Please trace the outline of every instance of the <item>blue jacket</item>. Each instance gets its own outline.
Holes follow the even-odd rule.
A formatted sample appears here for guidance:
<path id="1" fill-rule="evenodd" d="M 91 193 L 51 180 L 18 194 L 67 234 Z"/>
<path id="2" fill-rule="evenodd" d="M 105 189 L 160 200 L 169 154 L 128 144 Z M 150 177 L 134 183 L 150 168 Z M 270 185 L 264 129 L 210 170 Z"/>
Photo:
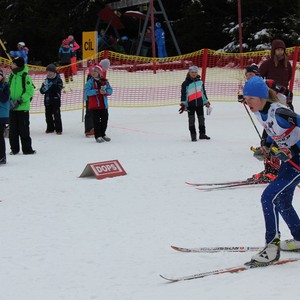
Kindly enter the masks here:
<path id="1" fill-rule="evenodd" d="M 21 57 L 25 60 L 24 61 L 26 65 L 28 61 L 28 50 L 22 49 L 21 50 L 11 51 L 8 53 L 13 57 Z"/>
<path id="2" fill-rule="evenodd" d="M 89 98 L 94 98 L 94 97 L 98 98 L 99 93 L 99 89 L 95 89 L 95 80 L 92 76 L 87 82 L 85 86 L 85 101 L 89 100 Z M 104 80 L 105 80 L 105 89 L 107 94 L 104 94 L 103 96 L 105 108 L 108 109 L 108 102 L 107 95 L 111 95 L 113 91 L 109 83 L 106 79 L 101 79 Z"/>
<path id="3" fill-rule="evenodd" d="M 10 96 L 10 90 L 9 85 L 7 82 L 3 82 L 3 81 L 4 80 L 0 81 L 0 124 L 8 124 L 9 122 L 10 100 L 9 102 Z"/>

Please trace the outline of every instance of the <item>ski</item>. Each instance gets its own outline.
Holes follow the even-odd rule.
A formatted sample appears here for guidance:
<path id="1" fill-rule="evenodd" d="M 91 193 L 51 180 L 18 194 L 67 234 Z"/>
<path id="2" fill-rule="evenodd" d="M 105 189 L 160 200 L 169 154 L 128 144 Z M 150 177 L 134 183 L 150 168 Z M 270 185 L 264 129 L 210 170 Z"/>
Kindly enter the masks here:
<path id="1" fill-rule="evenodd" d="M 218 186 L 212 187 L 198 187 L 195 189 L 202 191 L 212 191 L 219 190 L 230 189 L 237 188 L 245 186 L 257 186 L 266 184 L 268 183 L 262 182 L 261 183 L 255 182 L 245 182 L 247 183 L 243 183 L 231 184 Z"/>
<path id="2" fill-rule="evenodd" d="M 196 274 L 178 277 L 168 277 L 161 275 L 159 276 L 166 280 L 170 282 L 175 282 L 184 281 L 202 278 L 207 277 L 213 275 L 218 275 L 228 273 L 236 273 L 248 270 L 255 268 L 260 268 L 264 267 L 280 265 L 288 263 L 295 262 L 300 260 L 300 258 L 288 258 L 290 259 L 285 259 L 277 261 L 270 263 L 254 264 L 248 263 L 234 267 L 231 267 L 223 269 L 219 269 L 211 271 Z"/>
<path id="3" fill-rule="evenodd" d="M 229 185 L 233 184 L 248 183 L 247 179 L 242 181 L 230 181 L 226 182 L 210 183 L 200 183 L 184 182 L 188 185 L 193 186 L 214 186 Z"/>
<path id="4" fill-rule="evenodd" d="M 171 246 L 171 248 L 177 251 L 187 253 L 207 253 L 226 252 L 244 252 L 255 251 L 259 251 L 264 247 L 244 246 L 233 246 L 223 247 L 225 246 L 219 247 L 206 247 L 190 248 L 186 248 L 175 246 Z"/>

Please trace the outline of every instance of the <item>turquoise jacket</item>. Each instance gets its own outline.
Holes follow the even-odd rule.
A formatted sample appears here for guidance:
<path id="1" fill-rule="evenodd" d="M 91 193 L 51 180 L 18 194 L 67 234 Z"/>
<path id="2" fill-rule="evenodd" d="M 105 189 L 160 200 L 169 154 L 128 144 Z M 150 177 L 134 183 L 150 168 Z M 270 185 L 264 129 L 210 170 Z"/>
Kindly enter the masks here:
<path id="1" fill-rule="evenodd" d="M 99 93 L 99 89 L 95 89 L 94 84 L 95 80 L 93 77 L 89 79 L 85 85 L 85 98 L 84 96 L 85 101 L 89 100 L 89 98 L 98 98 Z M 109 83 L 106 79 L 102 78 L 99 80 L 104 80 L 105 82 L 105 89 L 107 94 L 101 95 L 103 96 L 105 108 L 108 109 L 108 101 L 107 96 L 111 95 L 113 91 L 113 90 Z"/>
<path id="2" fill-rule="evenodd" d="M 199 75 L 197 75 L 197 76 L 194 80 L 188 75 L 185 80 L 182 84 L 181 89 L 181 103 L 185 105 L 188 108 L 203 106 L 208 103 L 208 99 L 206 93 L 206 92 L 203 81 L 201 80 Z"/>

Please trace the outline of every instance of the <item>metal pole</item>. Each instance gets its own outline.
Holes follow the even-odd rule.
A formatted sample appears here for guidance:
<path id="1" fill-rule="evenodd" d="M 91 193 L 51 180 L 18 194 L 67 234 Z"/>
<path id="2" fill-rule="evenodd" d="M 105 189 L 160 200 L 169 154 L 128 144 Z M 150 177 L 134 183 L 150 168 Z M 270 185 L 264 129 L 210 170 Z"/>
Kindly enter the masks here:
<path id="1" fill-rule="evenodd" d="M 241 0 L 238 0 L 238 15 L 239 31 L 239 45 L 240 53 L 244 52 L 243 51 L 242 33 L 242 24 L 241 7 Z"/>
<path id="2" fill-rule="evenodd" d="M 160 8 L 165 20 L 170 33 L 175 47 L 178 55 L 181 55 L 181 52 L 176 39 L 173 31 L 168 18 L 162 3 L 161 0 L 158 0 L 158 1 Z"/>
<path id="3" fill-rule="evenodd" d="M 151 27 L 152 43 L 152 57 L 155 58 L 156 56 L 155 38 L 155 32 L 154 15 L 154 0 L 151 0 L 150 3 L 151 22 Z"/>

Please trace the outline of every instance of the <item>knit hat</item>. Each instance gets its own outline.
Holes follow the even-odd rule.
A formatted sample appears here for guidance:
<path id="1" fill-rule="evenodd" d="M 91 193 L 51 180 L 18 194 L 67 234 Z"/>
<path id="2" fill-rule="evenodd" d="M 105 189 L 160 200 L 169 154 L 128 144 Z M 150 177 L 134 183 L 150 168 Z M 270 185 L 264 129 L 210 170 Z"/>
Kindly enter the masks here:
<path id="1" fill-rule="evenodd" d="M 101 60 L 99 64 L 105 72 L 106 71 L 109 69 L 110 65 L 110 60 L 106 58 L 106 59 Z"/>
<path id="2" fill-rule="evenodd" d="M 98 65 L 95 65 L 92 69 L 92 71 L 96 72 L 101 76 L 103 72 L 103 70 L 102 66 Z"/>
<path id="3" fill-rule="evenodd" d="M 66 47 L 66 48 L 71 46 L 69 46 L 69 42 L 68 37 L 66 40 L 65 38 L 62 42 L 62 47 Z"/>
<path id="4" fill-rule="evenodd" d="M 257 76 L 254 76 L 245 82 L 243 93 L 244 97 L 246 96 L 250 96 L 262 98 L 268 98 L 268 90 L 269 90 L 267 85 L 261 77 Z"/>
<path id="5" fill-rule="evenodd" d="M 189 72 L 197 72 L 198 74 L 198 67 L 194 65 L 189 67 Z"/>
<path id="6" fill-rule="evenodd" d="M 24 58 L 22 57 L 15 57 L 12 62 L 13 63 L 18 67 L 20 67 L 18 68 L 24 67 L 25 63 Z"/>
<path id="7" fill-rule="evenodd" d="M 259 70 L 257 65 L 255 64 L 253 64 L 251 65 L 247 67 L 246 66 L 245 73 L 245 74 L 249 73 L 252 72 L 250 73 L 255 73 L 257 75 L 259 74 Z"/>
<path id="8" fill-rule="evenodd" d="M 54 64 L 50 64 L 46 67 L 46 71 L 48 71 L 56 73 L 57 72 L 56 67 Z"/>

